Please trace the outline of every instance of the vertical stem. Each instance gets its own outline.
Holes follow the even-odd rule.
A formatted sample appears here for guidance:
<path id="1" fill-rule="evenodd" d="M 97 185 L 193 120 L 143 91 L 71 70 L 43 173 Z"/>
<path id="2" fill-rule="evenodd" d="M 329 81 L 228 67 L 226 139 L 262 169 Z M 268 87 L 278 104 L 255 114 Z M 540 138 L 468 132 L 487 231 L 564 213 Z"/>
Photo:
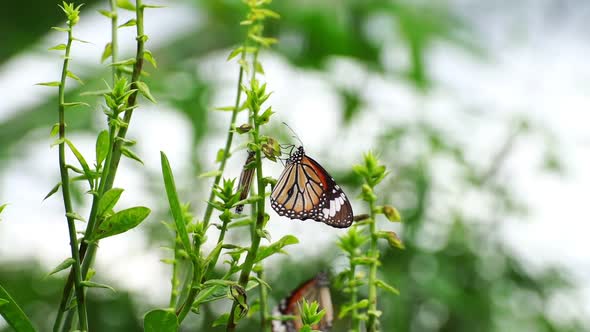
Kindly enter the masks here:
<path id="1" fill-rule="evenodd" d="M 354 253 L 350 258 L 350 272 L 349 279 L 351 283 L 351 303 L 355 304 L 358 300 L 358 289 L 356 283 L 356 265 L 353 261 L 355 257 Z M 360 332 L 360 321 L 358 317 L 358 308 L 354 307 L 352 311 L 352 331 L 356 332 Z"/>
<path id="2" fill-rule="evenodd" d="M 109 0 L 111 12 L 111 63 L 116 63 L 118 54 L 118 16 L 117 9 L 116 0 Z M 119 73 L 119 70 L 117 66 L 112 66 L 112 83 L 114 84 Z"/>
<path id="3" fill-rule="evenodd" d="M 214 179 L 208 201 L 213 201 L 215 196 L 214 191 L 215 186 L 219 184 L 228 159 L 233 139 L 235 123 L 240 105 L 242 90 L 242 85 L 244 70 L 240 65 L 237 87 L 236 97 L 226 140 L 223 156 L 218 169 L 219 173 Z M 189 293 L 186 299 L 177 309 L 177 313 L 179 324 L 181 323 L 190 309 L 199 291 L 196 285 L 191 285 Z M 212 206 L 208 203 L 203 220 L 205 229 L 207 229 L 213 210 Z M 217 262 L 217 259 L 211 261 L 203 276 L 208 276 L 213 270 Z M 191 282 L 188 278 L 184 283 L 184 289 Z M 221 232 L 218 241 L 223 241 L 224 232 Z M 245 60 L 245 52 L 242 52 L 241 59 Z"/>
<path id="4" fill-rule="evenodd" d="M 80 323 L 80 329 L 88 332 L 87 313 L 81 274 L 80 262 L 80 258 L 78 250 L 78 243 L 75 222 L 73 218 L 68 215 L 73 212 L 70 192 L 68 171 L 66 167 L 65 152 L 65 142 L 59 143 L 59 163 L 62 186 L 62 191 L 68 226 L 70 241 L 71 254 L 74 261 L 72 268 L 74 275 L 74 282 L 76 294 L 77 307 Z M 65 57 L 63 65 L 59 90 L 59 139 L 65 140 L 65 86 L 68 69 L 71 46 L 73 39 L 72 32 L 73 28 L 73 24 L 69 21 L 68 40 L 65 52 Z"/>
<path id="5" fill-rule="evenodd" d="M 372 199 L 369 203 L 370 213 L 370 221 L 369 225 L 371 238 L 369 255 L 373 260 L 370 268 L 368 285 L 369 287 L 369 299 L 367 332 L 376 332 L 378 324 L 377 318 L 375 314 L 377 310 L 377 288 L 376 284 L 377 276 L 378 259 L 379 255 L 377 244 L 378 239 L 376 233 L 376 219 L 374 203 Z"/>
<path id="6" fill-rule="evenodd" d="M 174 259 L 172 265 L 171 289 L 171 293 L 169 303 L 169 308 L 175 308 L 178 296 L 178 267 L 180 258 L 179 253 L 179 241 L 178 237 L 175 232 L 174 247 Z"/>
<path id="7" fill-rule="evenodd" d="M 97 225 L 96 215 L 98 202 L 102 196 L 102 194 L 112 188 L 121 156 L 121 142 L 114 139 L 116 137 L 121 138 L 125 138 L 127 132 L 128 126 L 121 128 L 117 134 L 111 130 L 110 149 L 105 162 L 98 195 L 94 195 L 88 224 L 84 239 L 90 239 Z M 136 62 L 133 71 L 131 81 L 131 89 L 137 89 L 137 80 L 139 79 L 143 65 L 143 58 L 145 39 L 143 24 L 143 14 L 144 8 L 141 0 L 136 0 L 136 9 L 137 45 Z M 94 256 L 98 247 L 96 243 L 81 242 L 79 254 L 82 260 L 81 275 L 85 277 L 92 264 Z M 58 331 L 71 294 L 72 280 L 71 274 L 64 288 L 60 306 L 54 327 L 54 331 Z M 117 58 L 118 50 L 117 38 L 116 5 L 116 1 L 110 0 L 112 12 L 114 13 L 115 19 L 111 21 L 112 27 L 116 31 L 112 32 L 112 58 L 114 63 Z M 137 91 L 128 98 L 128 106 L 131 107 L 135 105 L 137 101 Z M 131 119 L 133 108 L 125 112 L 124 120 L 128 125 Z M 65 323 L 62 329 L 66 331 L 70 329 Z M 119 73 L 117 68 L 113 73 L 115 75 Z"/>
<path id="8" fill-rule="evenodd" d="M 268 317 L 267 306 L 268 290 L 263 284 L 259 284 L 260 298 L 260 309 L 261 331 L 266 332 L 269 326 L 268 323 Z M 260 268 L 257 273 L 258 278 L 262 280 L 264 279 L 264 270 L 261 264 L 258 264 Z"/>
<path id="9" fill-rule="evenodd" d="M 259 147 L 255 152 L 257 182 L 258 186 L 257 191 L 262 198 L 257 201 L 256 213 L 256 225 L 255 230 L 252 235 L 252 242 L 241 271 L 238 283 L 245 288 L 247 284 L 261 240 L 259 233 L 261 233 L 264 227 L 265 205 L 265 187 L 262 169 L 262 155 Z M 254 143 L 256 146 L 260 146 L 260 139 L 259 134 L 260 130 L 260 126 L 256 120 L 258 116 L 259 104 L 251 109 L 251 116 L 254 120 L 254 129 L 252 133 Z M 237 301 L 233 302 L 226 330 L 228 332 L 235 331 L 236 326 L 235 317 L 235 310 L 237 305 Z"/>

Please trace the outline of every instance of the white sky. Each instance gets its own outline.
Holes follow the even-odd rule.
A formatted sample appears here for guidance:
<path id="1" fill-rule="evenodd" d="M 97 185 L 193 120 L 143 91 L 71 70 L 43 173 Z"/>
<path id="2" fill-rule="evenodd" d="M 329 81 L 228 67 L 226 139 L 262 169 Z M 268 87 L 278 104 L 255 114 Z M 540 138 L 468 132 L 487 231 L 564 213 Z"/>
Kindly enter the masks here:
<path id="1" fill-rule="evenodd" d="M 553 131 L 566 170 L 565 177 L 545 174 L 539 168 L 542 139 L 519 140 L 516 154 L 509 159 L 501 177 L 512 184 L 515 190 L 530 207 L 528 220 L 503 220 L 498 229 L 509 245 L 534 268 L 548 264 L 559 264 L 573 272 L 580 282 L 586 312 L 590 313 L 590 288 L 584 281 L 590 278 L 587 212 L 590 161 L 588 125 L 590 118 L 588 111 L 590 67 L 587 59 L 590 49 L 586 34 L 580 32 L 580 12 L 570 11 L 571 18 L 560 21 L 542 18 L 544 11 L 534 6 L 524 18 L 491 10 L 477 9 L 476 25 L 490 54 L 485 61 L 444 45 L 436 46 L 429 59 L 429 65 L 440 87 L 424 100 L 405 85 L 375 77 L 367 77 L 368 92 L 373 112 L 365 114 L 358 122 L 358 126 L 374 125 L 370 116 L 403 118 L 412 119 L 417 111 L 435 123 L 456 116 L 456 107 L 485 110 L 497 121 L 486 128 L 445 120 L 446 130 L 472 146 L 472 159 L 485 158 L 499 146 L 492 141 L 498 138 L 498 123 L 524 113 L 537 124 Z M 0 221 L 0 257 L 5 261 L 31 257 L 39 260 L 49 270 L 69 254 L 67 234 L 59 200 L 40 201 L 57 180 L 56 152 L 49 149 L 49 137 L 46 142 L 25 145 L 25 153 L 11 162 L 0 175 L 0 203 L 10 202 Z M 364 70 L 344 60 L 332 61 L 329 74 L 294 69 L 282 59 L 269 55 L 262 57 L 269 85 L 274 94 L 270 102 L 279 113 L 278 119 L 288 122 L 308 144 L 309 155 L 324 154 L 327 150 L 313 143 L 334 141 L 338 128 L 322 126 L 339 117 L 339 102 L 325 78 L 337 79 L 343 72 L 350 76 L 364 78 Z M 145 295 L 153 302 L 165 302 L 168 291 L 168 267 L 157 261 L 164 255 L 162 249 L 150 248 L 140 231 L 135 231 L 103 241 L 97 263 L 118 285 Z M 30 52 L 19 55 L 0 68 L 0 121 L 7 119 L 23 105 L 35 106 L 55 90 L 33 86 L 35 82 L 51 81 L 58 77 L 58 56 Z M 133 123 L 145 129 L 167 123 L 166 141 L 147 136 L 139 138 L 138 150 L 146 163 L 146 169 L 153 174 L 159 174 L 159 149 L 165 150 L 174 165 L 187 165 L 192 130 L 183 117 L 166 109 L 166 104 L 140 110 Z M 95 44 L 77 46 L 73 55 L 80 75 L 92 71 L 108 38 L 108 22 L 88 9 L 77 30 L 79 38 L 90 40 Z M 159 45 L 172 34 L 193 29 L 198 22 L 193 9 L 174 6 L 163 10 L 147 11 L 146 23 L 151 45 Z M 215 83 L 233 88 L 220 90 L 211 106 L 221 106 L 233 98 L 235 70 L 224 63 L 225 52 L 202 59 L 197 69 L 201 75 L 217 76 Z M 144 180 L 132 163 L 124 163 L 118 178 L 125 180 L 118 185 L 127 188 L 122 204 L 148 204 L 157 198 L 141 196 Z M 352 163 L 371 146 L 374 136 L 359 137 L 339 134 L 337 141 L 349 144 L 341 164 Z M 333 240 L 340 232 L 329 232 L 320 224 L 306 223 L 305 231 L 300 248 L 316 248 L 317 239 Z M 288 233 L 302 234 L 302 229 L 297 222 L 286 222 L 270 227 L 275 240 Z M 73 138 L 81 150 L 91 156 L 94 142 L 92 136 L 78 136 Z M 222 136 L 212 139 L 205 152 L 213 156 L 224 141 Z M 215 113 L 216 126 L 226 127 L 225 113 Z M 51 33 L 44 43 L 48 46 L 58 43 L 59 34 Z M 403 64 L 403 51 L 392 46 L 393 55 Z M 121 251 L 128 252 L 132 259 L 124 262 L 117 260 Z M 188 169 L 178 166 L 177 178 L 188 177 Z M 240 161 L 235 159 L 228 170 L 237 171 Z M 268 168 L 272 174 L 278 174 L 280 167 Z M 320 121 L 306 121 L 311 114 Z M 455 1 L 460 6 L 466 1 Z M 153 284 L 164 285 L 154 289 Z"/>

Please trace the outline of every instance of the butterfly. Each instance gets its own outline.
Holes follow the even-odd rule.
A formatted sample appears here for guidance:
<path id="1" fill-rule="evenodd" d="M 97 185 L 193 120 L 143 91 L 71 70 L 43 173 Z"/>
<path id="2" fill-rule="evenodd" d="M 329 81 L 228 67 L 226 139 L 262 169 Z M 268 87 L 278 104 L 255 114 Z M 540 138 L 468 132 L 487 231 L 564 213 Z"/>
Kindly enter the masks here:
<path id="1" fill-rule="evenodd" d="M 245 163 L 242 170 L 239 180 L 239 185 L 238 189 L 241 190 L 240 201 L 241 201 L 247 198 L 250 190 L 250 188 L 254 175 L 255 168 L 251 166 L 254 161 L 255 153 L 252 151 L 248 151 L 248 155 Z M 241 204 L 235 207 L 235 211 L 237 214 L 241 214 L 245 205 Z"/>
<path id="2" fill-rule="evenodd" d="M 271 206 L 279 215 L 302 220 L 311 219 L 338 228 L 347 228 L 353 223 L 353 213 L 351 205 L 343 190 L 320 164 L 305 154 L 303 147 L 299 146 L 295 152 L 288 158 L 284 169 L 277 182 L 271 194 Z"/>
<path id="3" fill-rule="evenodd" d="M 286 298 L 281 301 L 279 305 L 273 312 L 273 316 L 286 315 L 295 316 L 295 319 L 283 321 L 275 320 L 272 321 L 272 332 L 295 332 L 300 330 L 303 325 L 300 314 L 300 302 L 304 297 L 308 302 L 317 301 L 319 305 L 319 310 L 325 310 L 325 314 L 320 322 L 318 326 L 313 326 L 313 330 L 325 331 L 329 331 L 332 326 L 333 316 L 333 309 L 330 291 L 328 274 L 324 272 L 320 272 L 315 277 L 304 282 L 300 285 Z"/>

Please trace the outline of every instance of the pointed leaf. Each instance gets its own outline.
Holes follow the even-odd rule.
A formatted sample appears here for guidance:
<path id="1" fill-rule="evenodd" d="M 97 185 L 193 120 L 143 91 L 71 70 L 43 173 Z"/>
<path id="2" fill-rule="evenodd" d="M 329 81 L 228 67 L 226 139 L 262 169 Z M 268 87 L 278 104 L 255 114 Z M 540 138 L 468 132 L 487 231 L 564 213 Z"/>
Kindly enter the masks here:
<path id="1" fill-rule="evenodd" d="M 112 17 L 116 14 L 114 13 L 113 12 L 101 9 L 102 10 L 98 10 L 99 13 L 108 18 L 114 18 Z"/>
<path id="2" fill-rule="evenodd" d="M 51 271 L 47 276 L 49 276 L 66 269 L 70 267 L 75 261 L 73 258 L 70 257 L 66 259 Z"/>
<path id="3" fill-rule="evenodd" d="M 135 11 L 136 8 L 135 7 L 129 0 L 116 0 L 117 6 L 120 8 L 125 9 L 131 11 Z"/>
<path id="4" fill-rule="evenodd" d="M 64 215 L 67 217 L 72 219 L 81 221 L 86 222 L 86 220 L 81 216 L 78 213 L 74 212 L 68 212 Z"/>
<path id="5" fill-rule="evenodd" d="M 14 331 L 23 332 L 34 332 L 36 331 L 29 319 L 22 310 L 12 298 L 8 292 L 0 285 L 0 314 L 8 324 Z"/>
<path id="6" fill-rule="evenodd" d="M 85 174 L 90 178 L 92 178 L 93 174 L 90 169 L 88 165 L 88 164 L 83 156 L 74 145 L 70 140 L 66 139 L 65 141 L 76 158 L 82 167 L 84 171 L 84 175 Z M 92 184 L 90 184 L 91 186 L 92 188 Z"/>
<path id="7" fill-rule="evenodd" d="M 244 51 L 244 49 L 243 47 L 239 47 L 235 49 L 231 51 L 231 52 L 227 58 L 226 61 L 228 61 L 240 54 Z"/>
<path id="8" fill-rule="evenodd" d="M 148 61 L 154 68 L 157 68 L 157 63 L 151 52 L 152 51 L 146 50 L 144 52 L 144 59 Z"/>
<path id="9" fill-rule="evenodd" d="M 102 163 L 106 158 L 108 153 L 109 147 L 109 133 L 107 130 L 103 130 L 98 135 L 95 147 L 96 153 L 96 160 L 98 165 L 101 165 Z"/>
<path id="10" fill-rule="evenodd" d="M 56 184 L 43 199 L 44 200 L 45 200 L 54 194 L 58 191 L 61 185 L 61 182 L 60 182 Z"/>
<path id="11" fill-rule="evenodd" d="M 106 219 L 98 226 L 98 230 L 96 236 L 93 238 L 96 240 L 116 235 L 127 231 L 134 228 L 142 222 L 151 212 L 149 208 L 145 207 L 135 207 L 123 210 L 116 213 Z"/>
<path id="12" fill-rule="evenodd" d="M 141 81 L 137 81 L 139 82 L 136 82 L 137 87 L 140 93 L 149 100 L 154 103 L 157 103 L 154 97 L 152 96 L 149 88 L 148 85 Z"/>
<path id="13" fill-rule="evenodd" d="M 223 173 L 219 170 L 215 170 L 213 171 L 205 172 L 198 175 L 198 177 L 202 178 L 209 177 L 214 177 L 219 175 Z"/>
<path id="14" fill-rule="evenodd" d="M 167 157 L 164 152 L 161 152 L 161 163 L 163 178 L 171 212 L 175 222 L 177 232 L 187 253 L 191 253 L 192 251 L 185 223 L 179 201 L 172 170 Z"/>
<path id="15" fill-rule="evenodd" d="M 126 146 L 123 146 L 121 149 L 121 153 L 125 156 L 129 158 L 139 162 L 139 163 L 144 164 L 140 157 L 138 156 Z"/>
<path id="16" fill-rule="evenodd" d="M 69 28 L 55 27 L 51 27 L 51 29 L 62 32 L 68 32 L 69 30 Z"/>
<path id="17" fill-rule="evenodd" d="M 136 59 L 134 58 L 130 58 L 128 59 L 116 62 L 109 64 L 109 66 L 124 66 L 133 65 L 136 63 Z"/>
<path id="18" fill-rule="evenodd" d="M 268 246 L 261 246 L 258 251 L 256 256 L 255 263 L 260 261 L 273 254 L 283 252 L 281 249 L 288 245 L 299 243 L 299 240 L 295 236 L 291 235 L 286 235 L 278 241 L 273 243 Z"/>
<path id="19" fill-rule="evenodd" d="M 108 289 L 112 291 L 112 292 L 116 292 L 115 289 L 108 285 L 104 284 L 102 284 L 86 280 L 81 282 L 81 285 L 88 288 L 99 288 Z"/>
<path id="20" fill-rule="evenodd" d="M 45 86 L 56 87 L 54 86 L 59 86 L 62 84 L 58 81 L 54 81 L 50 82 L 48 82 L 36 83 L 35 85 Z"/>
<path id="21" fill-rule="evenodd" d="M 110 42 L 105 45 L 103 52 L 101 56 L 101 60 L 100 62 L 102 63 L 112 55 L 112 43 Z"/>
<path id="22" fill-rule="evenodd" d="M 400 295 L 399 290 L 392 286 L 386 283 L 385 281 L 379 279 L 375 281 L 376 286 L 389 292 L 395 295 Z"/>
<path id="23" fill-rule="evenodd" d="M 179 328 L 178 324 L 178 320 L 174 312 L 169 310 L 161 309 L 156 309 L 147 313 L 144 317 L 144 332 L 176 332 Z"/>
<path id="24" fill-rule="evenodd" d="M 59 44 L 57 45 L 56 45 L 48 49 L 49 50 L 65 50 L 67 46 L 64 44 Z"/>
<path id="25" fill-rule="evenodd" d="M 70 102 L 66 103 L 63 103 L 63 106 L 66 107 L 84 106 L 89 107 L 90 105 L 84 102 Z"/>
<path id="26" fill-rule="evenodd" d="M 136 22 L 137 23 L 135 19 L 131 19 L 129 20 L 123 24 L 118 27 L 118 28 L 127 27 L 136 26 Z"/>
<path id="27" fill-rule="evenodd" d="M 120 188 L 113 188 L 104 193 L 98 204 L 97 212 L 97 216 L 102 216 L 109 211 L 113 209 L 120 198 L 121 195 L 124 190 Z"/>
<path id="28" fill-rule="evenodd" d="M 81 84 L 84 84 L 80 78 L 81 77 L 75 76 L 77 75 L 68 70 L 66 74 L 67 76 L 68 74 L 68 77 L 77 81 Z"/>
<path id="29" fill-rule="evenodd" d="M 60 125 L 59 123 L 55 123 L 52 127 L 50 133 L 50 137 L 55 136 L 57 135 L 59 131 Z"/>

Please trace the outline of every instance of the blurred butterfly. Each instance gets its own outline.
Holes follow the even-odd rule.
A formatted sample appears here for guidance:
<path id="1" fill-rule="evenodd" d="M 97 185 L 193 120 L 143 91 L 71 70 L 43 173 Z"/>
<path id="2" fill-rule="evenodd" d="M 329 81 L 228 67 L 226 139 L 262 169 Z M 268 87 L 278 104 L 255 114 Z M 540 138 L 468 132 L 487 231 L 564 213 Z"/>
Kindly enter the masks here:
<path id="1" fill-rule="evenodd" d="M 299 146 L 295 152 L 288 158 L 284 169 L 277 182 L 271 194 L 271 206 L 279 215 L 302 220 L 311 219 L 338 228 L 347 228 L 353 223 L 353 213 L 351 205 L 343 190 L 320 164 L 305 154 L 303 147 Z"/>
<path id="2" fill-rule="evenodd" d="M 333 318 L 333 309 L 330 292 L 328 275 L 324 272 L 320 272 L 313 278 L 304 282 L 300 285 L 286 298 L 281 301 L 278 307 L 274 309 L 273 316 L 288 315 L 295 316 L 295 319 L 283 321 L 275 320 L 272 321 L 272 332 L 296 332 L 300 330 L 303 325 L 300 314 L 300 302 L 305 298 L 308 302 L 317 301 L 319 305 L 319 310 L 325 309 L 325 314 L 320 322 L 318 326 L 313 326 L 313 330 L 318 330 L 324 332 L 329 331 L 332 326 Z"/>
<path id="3" fill-rule="evenodd" d="M 240 201 L 246 199 L 248 196 L 253 178 L 255 169 L 252 164 L 254 161 L 255 153 L 252 151 L 248 151 L 248 155 L 240 176 L 238 189 L 241 190 Z M 237 214 L 241 214 L 243 210 L 244 205 L 240 204 L 235 207 L 235 211 Z"/>

